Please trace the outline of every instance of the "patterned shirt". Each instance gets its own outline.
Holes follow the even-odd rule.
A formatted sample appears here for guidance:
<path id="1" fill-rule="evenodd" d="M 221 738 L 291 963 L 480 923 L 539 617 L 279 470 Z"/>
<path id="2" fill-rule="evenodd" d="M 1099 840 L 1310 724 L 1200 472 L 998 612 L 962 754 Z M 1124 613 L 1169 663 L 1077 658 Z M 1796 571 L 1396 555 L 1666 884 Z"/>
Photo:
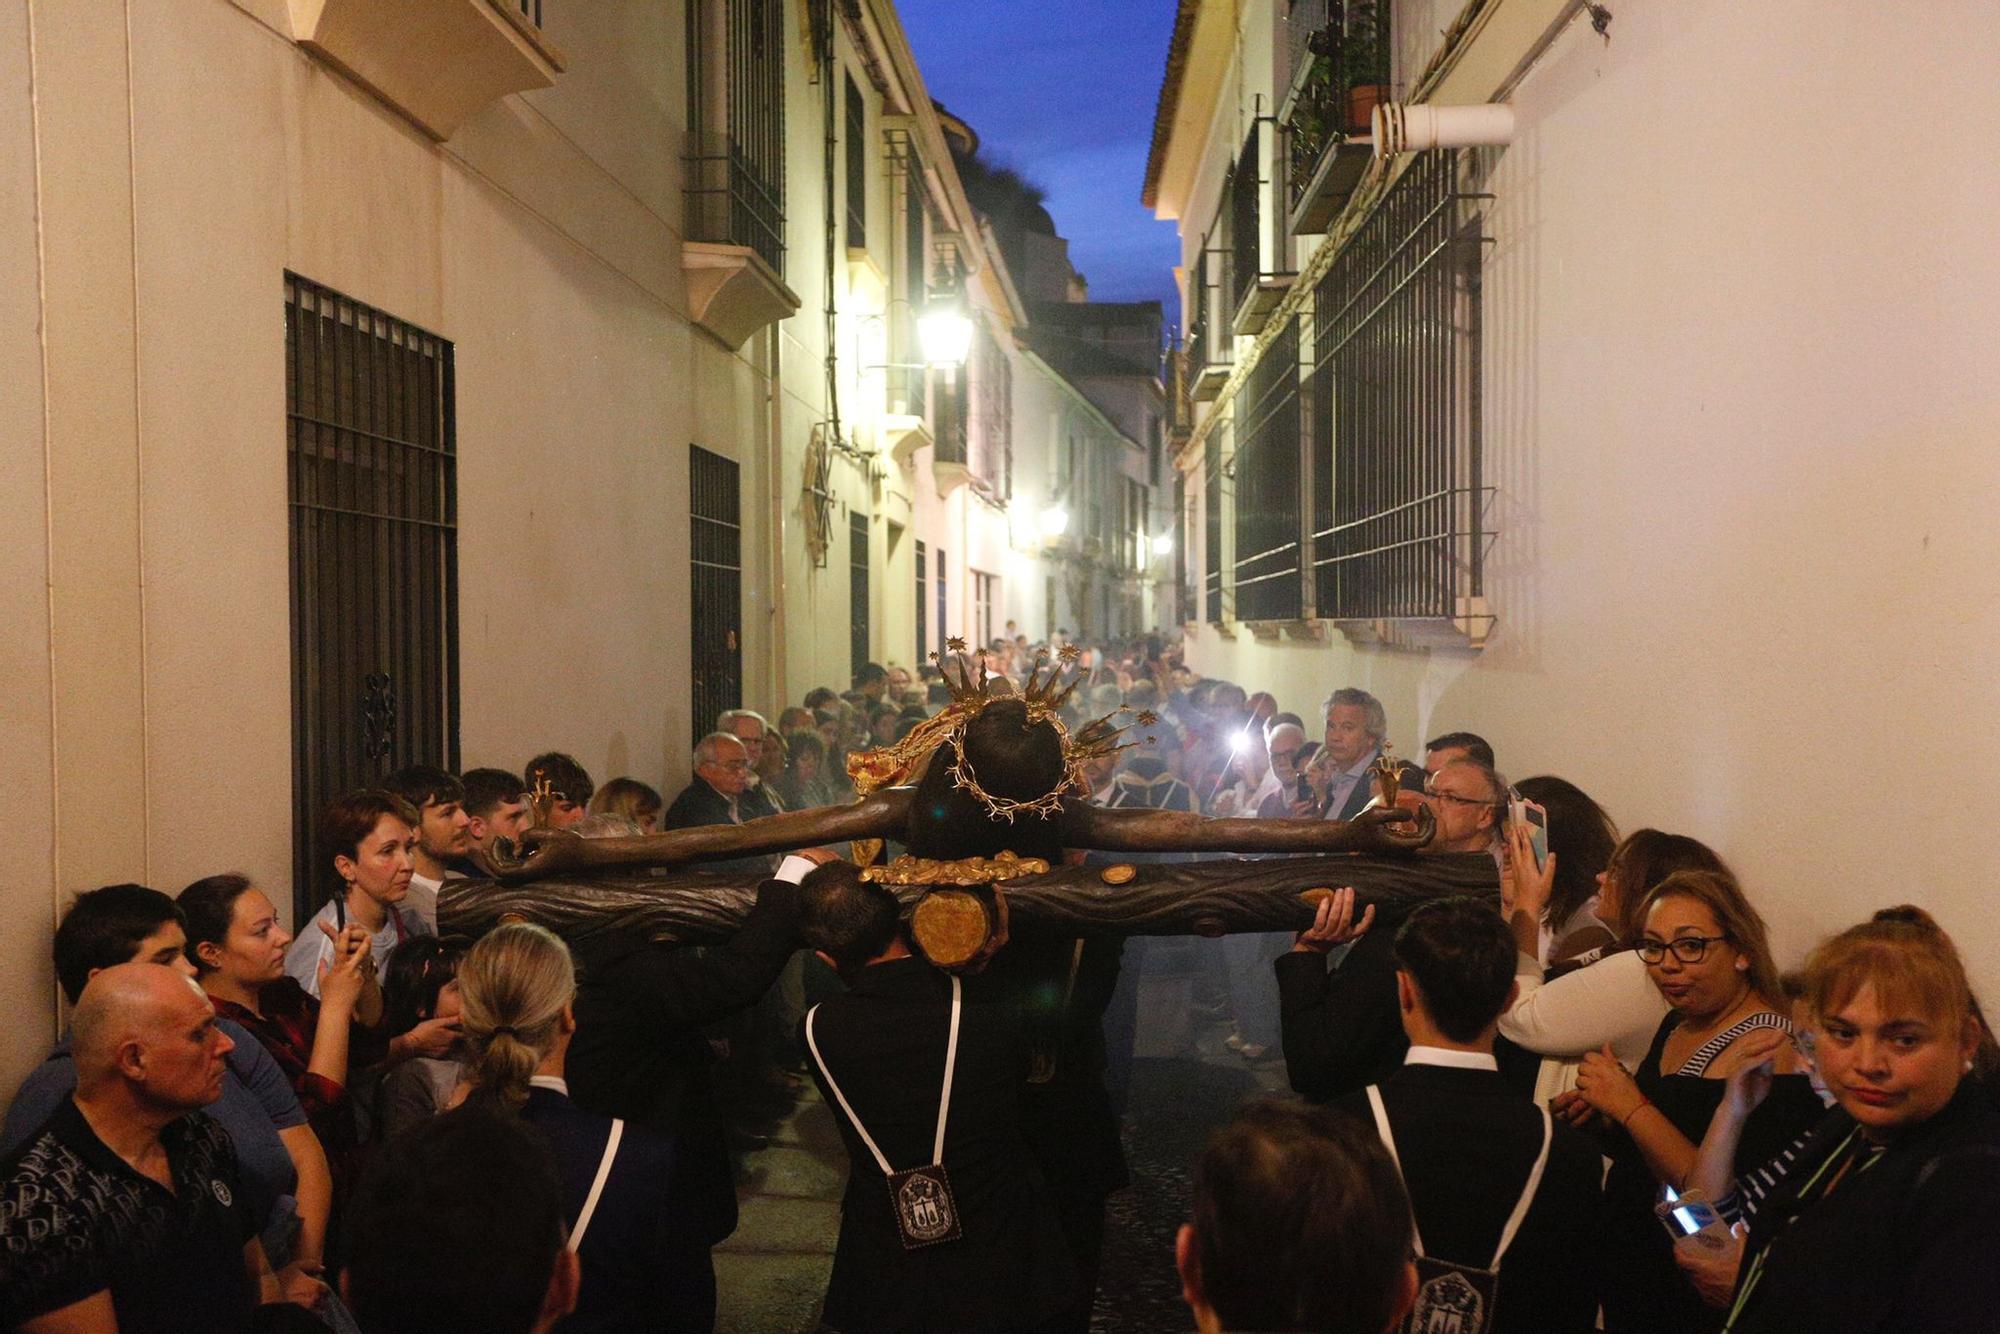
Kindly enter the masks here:
<path id="1" fill-rule="evenodd" d="M 66 1099 L 38 1132 L 0 1164 L 0 1329 L 8 1329 L 109 1290 L 120 1330 L 222 1334 L 249 1329 L 258 1294 L 245 1265 L 244 1248 L 257 1229 L 243 1201 L 234 1152 L 226 1132 L 203 1113 L 191 1113 L 160 1133 L 174 1183 L 172 1191 L 136 1171 L 98 1138 L 72 1099 Z"/>

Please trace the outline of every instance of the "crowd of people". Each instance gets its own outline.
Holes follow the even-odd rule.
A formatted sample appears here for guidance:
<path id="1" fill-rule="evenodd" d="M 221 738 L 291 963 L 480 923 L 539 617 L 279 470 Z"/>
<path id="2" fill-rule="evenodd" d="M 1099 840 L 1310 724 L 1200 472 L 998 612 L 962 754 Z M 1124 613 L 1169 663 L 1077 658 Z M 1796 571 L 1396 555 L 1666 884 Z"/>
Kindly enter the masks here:
<path id="1" fill-rule="evenodd" d="M 569 938 L 511 919 L 472 941 L 439 936 L 439 891 L 546 826 L 592 838 L 732 823 L 854 799 L 848 758 L 899 742 L 969 689 L 1004 698 L 1061 649 L 1069 726 L 1128 709 L 1130 746 L 1090 759 L 1078 800 L 1240 819 L 1353 820 L 1387 800 L 1435 826 L 1424 853 L 1489 868 L 1497 893 L 1432 896 L 1410 908 L 1336 888 L 1292 934 L 1234 936 L 1198 947 L 1188 1002 L 1228 1021 L 1230 1059 L 1282 1063 L 1294 1097 L 1256 1100 L 1209 1137 L 1172 1257 L 1198 1330 L 1621 1333 L 2000 1329 L 2000 1057 L 1952 939 L 1920 908 L 1894 905 L 1818 944 L 1798 974 L 1779 971 L 1755 888 L 1692 834 L 1620 826 L 1578 786 L 1552 775 L 1507 781 L 1490 744 L 1469 730 L 1435 736 L 1416 760 L 1393 755 L 1384 707 L 1364 689 L 1335 688 L 1304 715 L 1227 681 L 1197 678 L 1154 642 L 1032 645 L 1011 628 L 955 672 L 877 664 L 776 714 L 729 709 L 693 749 L 694 777 L 672 800 L 630 776 L 597 785 L 573 757 L 550 751 L 513 770 L 408 768 L 330 803 L 316 827 L 319 911 L 287 930 L 275 888 L 223 869 L 172 894 L 124 883 L 77 894 L 52 939 L 70 1029 L 13 1097 L 0 1140 L 0 1330 L 710 1331 L 718 1304 L 711 1249 L 737 1226 L 734 1163 L 812 1081 L 836 1112 L 851 1167 L 823 1316 L 834 1331 L 1085 1331 L 1090 1324 L 1109 1197 L 1126 1183 L 1117 1112 L 1137 1030 L 1164 1017 L 1131 1013 L 1147 942 L 1009 933 L 1004 890 L 990 947 L 949 973 L 914 950 L 899 900 L 830 848 L 720 863 L 758 884 L 753 909 L 726 942 L 694 949 L 611 928 Z"/>

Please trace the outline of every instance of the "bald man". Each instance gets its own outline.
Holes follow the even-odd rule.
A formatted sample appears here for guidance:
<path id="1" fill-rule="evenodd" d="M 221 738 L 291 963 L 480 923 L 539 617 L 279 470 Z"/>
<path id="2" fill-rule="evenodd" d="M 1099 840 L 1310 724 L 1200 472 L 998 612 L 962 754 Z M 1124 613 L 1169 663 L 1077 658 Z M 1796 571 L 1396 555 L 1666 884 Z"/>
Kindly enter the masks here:
<path id="1" fill-rule="evenodd" d="M 36 1334 L 104 1334 L 116 1331 L 248 1331 L 258 1302 L 280 1295 L 242 1196 L 233 1148 L 225 1131 L 199 1110 L 219 1098 L 232 1040 L 218 1028 L 213 1008 L 189 978 L 161 964 L 134 961 L 102 970 L 83 988 L 72 1022 L 77 1089 L 21 1148 L 0 1162 L 0 1329 Z"/>

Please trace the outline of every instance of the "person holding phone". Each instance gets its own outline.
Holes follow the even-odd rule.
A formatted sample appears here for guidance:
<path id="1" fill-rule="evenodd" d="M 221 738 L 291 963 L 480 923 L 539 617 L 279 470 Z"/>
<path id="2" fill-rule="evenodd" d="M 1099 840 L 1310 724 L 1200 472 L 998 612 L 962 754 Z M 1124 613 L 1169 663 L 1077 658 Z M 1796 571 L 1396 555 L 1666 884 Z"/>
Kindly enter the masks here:
<path id="1" fill-rule="evenodd" d="M 1637 830 L 1617 846 L 1605 870 L 1597 876 L 1597 914 L 1612 925 L 1618 946 L 1585 966 L 1547 980 L 1536 953 L 1556 879 L 1569 865 L 1563 854 L 1554 854 L 1538 868 L 1528 848 L 1528 830 L 1516 827 L 1503 886 L 1503 907 L 1517 943 L 1517 1000 L 1500 1021 L 1502 1037 L 1545 1058 L 1536 1081 L 1535 1097 L 1545 1102 L 1572 1091 L 1584 1055 L 1609 1047 L 1622 1065 L 1633 1070 L 1645 1058 L 1653 1037 L 1670 1008 L 1631 946 L 1638 933 L 1637 910 L 1650 889 L 1682 869 L 1731 874 L 1721 859 L 1697 839 L 1650 829 Z M 1571 1107 L 1575 1116 L 1589 1112 Z"/>
<path id="2" fill-rule="evenodd" d="M 1811 1133 L 1759 1170 L 1739 1177 L 1731 1168 L 1750 1118 L 1771 1099 L 1777 1045 L 1732 1075 L 1691 1177 L 1717 1193 L 1737 1187 L 1748 1221 L 1731 1290 L 1725 1287 L 1727 1334 L 1760 1334 L 1805 1329 L 1834 1334 L 1900 1330 L 1990 1329 L 2000 1304 L 2000 1212 L 1991 1203 L 2000 1191 L 2000 1107 L 1981 1064 L 1990 1064 L 1993 1046 L 1952 939 L 1921 909 L 1905 906 L 1885 910 L 1819 946 L 1806 966 L 1804 1004 L 1819 1074 L 1837 1106 Z"/>
<path id="3" fill-rule="evenodd" d="M 1653 889 L 1639 909 L 1640 931 L 1634 952 L 1670 1008 L 1634 1075 L 1608 1050 L 1585 1055 L 1578 1072 L 1576 1093 L 1555 1100 L 1559 1112 L 1586 1106 L 1601 1119 L 1612 1164 L 1605 1183 L 1605 1329 L 1613 1334 L 1681 1334 L 1714 1328 L 1716 1321 L 1680 1274 L 1653 1208 L 1662 1185 L 1684 1190 L 1696 1161 L 1696 1147 L 1725 1093 L 1724 1079 L 1744 1058 L 1744 1044 L 1763 1031 L 1791 1029 L 1762 920 L 1732 877 L 1683 871 Z M 1737 1165 L 1743 1169 L 1769 1159 L 1820 1118 L 1823 1107 L 1804 1076 L 1785 1072 L 1774 1077 L 1774 1091 L 1747 1123 Z"/>
<path id="4" fill-rule="evenodd" d="M 1600 902 L 1600 885 L 1620 838 L 1614 822 L 1596 801 L 1569 781 L 1548 774 L 1521 779 L 1515 789 L 1525 807 L 1526 818 L 1540 827 L 1543 856 L 1554 854 L 1559 862 L 1541 917 L 1539 957 L 1549 968 L 1572 962 L 1595 951 L 1614 947 L 1617 937 Z"/>

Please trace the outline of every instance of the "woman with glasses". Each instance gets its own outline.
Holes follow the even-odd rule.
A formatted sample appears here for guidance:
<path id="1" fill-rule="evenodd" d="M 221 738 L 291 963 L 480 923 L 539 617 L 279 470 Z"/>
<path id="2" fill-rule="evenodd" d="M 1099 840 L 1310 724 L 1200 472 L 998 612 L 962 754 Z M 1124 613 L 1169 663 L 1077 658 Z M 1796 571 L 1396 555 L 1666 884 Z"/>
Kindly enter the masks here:
<path id="1" fill-rule="evenodd" d="M 1650 889 L 1680 871 L 1697 870 L 1728 876 L 1728 868 L 1712 850 L 1693 838 L 1652 829 L 1638 829 L 1617 845 L 1603 871 L 1595 876 L 1595 915 L 1609 926 L 1616 943 L 1583 966 L 1546 980 L 1537 956 L 1559 880 L 1571 865 L 1564 852 L 1554 849 L 1541 867 L 1535 864 L 1526 826 L 1510 826 L 1506 901 L 1517 946 L 1517 1000 L 1501 1020 L 1500 1033 L 1512 1043 L 1545 1058 L 1536 1083 L 1536 1100 L 1549 1101 L 1573 1090 L 1582 1057 L 1608 1047 L 1626 1068 L 1638 1068 L 1670 1008 L 1632 948 L 1639 931 L 1636 911 Z M 1574 1117 L 1586 1116 L 1589 1107 L 1572 1100 Z"/>
<path id="2" fill-rule="evenodd" d="M 1605 1183 L 1605 1330 L 1620 1334 L 1636 1331 L 1683 1334 L 1719 1327 L 1720 1314 L 1706 1307 L 1674 1263 L 1672 1241 L 1654 1212 L 1664 1185 L 1678 1192 L 1689 1186 L 1699 1143 L 1723 1098 L 1727 1076 L 1747 1059 L 1768 1056 L 1767 1033 L 1792 1031 L 1763 922 L 1731 876 L 1709 872 L 1679 872 L 1652 889 L 1638 908 L 1639 932 L 1633 952 L 1670 1008 L 1635 1073 L 1628 1073 L 1607 1049 L 1583 1058 L 1575 1096 L 1603 1121 L 1612 1165 Z M 1736 1166 L 1740 1170 L 1768 1161 L 1821 1117 L 1823 1108 L 1809 1081 L 1786 1061 L 1763 1104 L 1745 1123 Z"/>

